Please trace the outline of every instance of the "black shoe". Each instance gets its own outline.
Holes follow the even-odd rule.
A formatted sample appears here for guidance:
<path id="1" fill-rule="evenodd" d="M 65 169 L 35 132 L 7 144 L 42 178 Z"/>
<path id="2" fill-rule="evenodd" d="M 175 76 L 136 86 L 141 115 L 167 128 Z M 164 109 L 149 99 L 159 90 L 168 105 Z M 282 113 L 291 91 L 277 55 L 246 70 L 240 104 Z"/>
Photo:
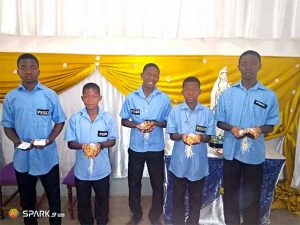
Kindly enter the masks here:
<path id="1" fill-rule="evenodd" d="M 138 219 L 133 217 L 125 224 L 128 225 L 135 225 L 139 224 L 139 223 L 141 220 L 141 218 Z"/>

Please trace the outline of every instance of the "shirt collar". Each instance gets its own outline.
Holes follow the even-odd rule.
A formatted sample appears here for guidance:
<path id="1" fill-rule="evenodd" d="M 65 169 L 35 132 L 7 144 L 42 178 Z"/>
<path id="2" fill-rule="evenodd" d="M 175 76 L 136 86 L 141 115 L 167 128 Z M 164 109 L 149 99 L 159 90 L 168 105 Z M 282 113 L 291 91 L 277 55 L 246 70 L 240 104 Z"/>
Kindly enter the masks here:
<path id="1" fill-rule="evenodd" d="M 142 97 L 146 97 L 143 91 L 143 89 L 141 85 L 137 90 L 134 91 L 134 92 Z M 153 90 L 149 96 L 147 97 L 153 96 L 162 92 L 155 86 Z"/>
<path id="2" fill-rule="evenodd" d="M 258 81 L 257 81 L 255 85 L 251 88 L 248 90 L 259 89 L 266 90 L 267 88 Z M 237 83 L 231 86 L 233 86 L 238 87 L 244 89 L 246 88 L 243 86 L 241 81 Z"/>
<path id="3" fill-rule="evenodd" d="M 190 110 L 190 109 L 186 102 L 184 101 L 181 105 L 180 109 L 181 108 L 183 110 Z M 204 106 L 199 103 L 197 103 L 195 109 L 196 110 L 203 110 Z"/>
<path id="4" fill-rule="evenodd" d="M 87 112 L 86 108 L 84 108 L 80 110 L 81 115 L 87 118 L 89 118 L 89 116 Z M 101 117 L 104 113 L 104 110 L 102 109 L 98 106 L 98 113 L 96 119 L 101 118 Z"/>
<path id="5" fill-rule="evenodd" d="M 32 91 L 35 91 L 37 89 L 45 89 L 45 88 L 38 80 L 38 82 Z M 23 90 L 28 91 L 22 83 L 18 86 L 19 91 L 20 90 Z"/>

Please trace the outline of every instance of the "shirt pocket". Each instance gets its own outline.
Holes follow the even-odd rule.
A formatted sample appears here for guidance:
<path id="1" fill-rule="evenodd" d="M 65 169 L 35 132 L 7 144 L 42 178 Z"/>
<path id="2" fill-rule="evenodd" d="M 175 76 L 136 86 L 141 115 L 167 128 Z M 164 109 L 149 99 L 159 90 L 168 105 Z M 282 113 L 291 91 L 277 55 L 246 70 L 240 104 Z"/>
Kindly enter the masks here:
<path id="1" fill-rule="evenodd" d="M 52 108 L 47 105 L 40 105 L 36 107 L 33 112 L 35 120 L 34 121 L 35 134 L 35 138 L 44 139 L 48 138 L 52 130 Z"/>
<path id="2" fill-rule="evenodd" d="M 267 114 L 268 106 L 263 107 L 258 105 L 254 104 L 254 111 L 253 109 L 254 113 L 254 119 L 255 119 L 254 123 L 256 126 L 260 126 L 265 124 Z"/>

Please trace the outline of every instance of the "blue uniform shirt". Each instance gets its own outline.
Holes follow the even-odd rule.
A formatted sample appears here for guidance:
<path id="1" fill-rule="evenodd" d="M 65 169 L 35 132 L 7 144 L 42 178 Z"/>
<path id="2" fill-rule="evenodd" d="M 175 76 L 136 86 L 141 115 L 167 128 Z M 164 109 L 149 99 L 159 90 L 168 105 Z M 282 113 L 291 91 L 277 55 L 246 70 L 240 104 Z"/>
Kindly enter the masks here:
<path id="1" fill-rule="evenodd" d="M 227 123 L 233 126 L 237 126 L 241 128 L 249 128 L 257 126 L 270 125 L 276 125 L 280 123 L 278 101 L 275 93 L 264 86 L 258 81 L 255 86 L 247 90 L 240 82 L 225 90 L 221 95 L 218 101 L 215 120 Z M 250 147 L 248 152 L 241 152 L 241 143 L 243 139 L 237 139 L 232 135 L 230 131 L 225 131 L 224 135 L 223 152 L 224 159 L 231 160 L 234 158 L 242 162 L 250 164 L 259 164 L 265 161 L 265 151 L 264 136 L 262 133 L 259 138 L 255 140 L 250 138 L 246 138 Z"/>
<path id="2" fill-rule="evenodd" d="M 147 120 L 166 121 L 172 106 L 169 97 L 155 87 L 152 93 L 146 98 L 143 91 L 142 87 L 133 92 L 128 95 L 123 103 L 120 115 L 121 119 L 130 119 L 134 122 L 139 124 Z M 158 151 L 163 150 L 165 146 L 164 141 L 163 128 L 159 127 L 155 127 L 153 131 L 151 132 L 148 140 L 144 140 L 144 135 L 139 129 L 135 128 L 131 128 L 129 147 L 133 150 L 137 152 Z"/>
<path id="3" fill-rule="evenodd" d="M 2 123 L 3 127 L 10 128 L 15 128 L 17 134 L 22 141 L 29 142 L 35 139 L 47 139 L 51 134 L 53 127 L 52 122 L 57 123 L 61 123 L 65 121 L 65 115 L 59 101 L 57 94 L 52 90 L 38 83 L 32 91 L 29 91 L 22 85 L 8 93 L 4 99 Z M 42 175 L 48 173 L 54 165 L 58 164 L 59 160 L 56 143 L 54 142 L 40 150 L 35 148 L 34 148 L 29 151 L 23 151 L 15 148 L 14 157 L 14 166 L 17 171 L 22 173 L 27 172 L 32 175 Z"/>
<path id="4" fill-rule="evenodd" d="M 168 119 L 167 128 L 167 133 L 189 134 L 191 133 L 196 134 L 215 135 L 215 129 L 214 116 L 212 111 L 207 107 L 198 103 L 192 112 L 185 102 L 181 104 L 174 107 L 171 111 Z M 182 140 L 174 142 L 170 166 L 169 169 L 172 173 L 178 177 L 182 178 L 186 178 L 191 181 L 195 181 L 201 179 L 209 174 L 208 162 L 207 153 L 207 144 L 203 142 L 192 146 L 192 150 L 194 154 L 192 157 L 187 158 L 185 154 L 185 150 L 186 146 Z"/>
<path id="5" fill-rule="evenodd" d="M 110 139 L 117 139 L 118 135 L 115 122 L 112 115 L 106 112 L 99 108 L 98 114 L 93 123 L 92 123 L 88 114 L 87 115 L 86 107 L 79 112 L 72 115 L 68 124 L 65 136 L 65 141 L 73 141 L 77 142 L 81 144 L 86 144 L 102 142 L 106 141 Z M 103 178 L 107 176 L 111 173 L 111 166 L 109 158 L 109 149 L 104 147 L 100 152 L 94 159 L 93 172 L 91 175 L 88 170 L 90 164 L 90 160 L 84 154 L 83 150 L 76 150 L 76 155 L 75 168 L 74 173 L 77 178 L 81 180 L 98 180 Z"/>

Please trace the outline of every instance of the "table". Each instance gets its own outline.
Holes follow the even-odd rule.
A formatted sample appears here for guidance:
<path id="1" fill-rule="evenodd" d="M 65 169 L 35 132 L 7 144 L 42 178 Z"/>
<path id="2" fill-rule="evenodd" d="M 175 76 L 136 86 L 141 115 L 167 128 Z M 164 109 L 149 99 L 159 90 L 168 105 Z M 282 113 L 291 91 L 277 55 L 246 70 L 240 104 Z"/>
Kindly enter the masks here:
<path id="1" fill-rule="evenodd" d="M 208 147 L 208 152 L 209 170 L 210 174 L 206 177 L 203 195 L 201 212 L 200 213 L 200 224 L 225 224 L 224 220 L 223 205 L 222 195 L 223 191 L 222 185 L 223 167 L 223 162 L 222 158 L 217 156 L 214 149 Z M 270 224 L 269 218 L 271 206 L 273 198 L 273 193 L 281 170 L 285 162 L 285 158 L 274 150 L 266 148 L 266 161 L 264 165 L 264 171 L 262 188 L 260 218 L 261 216 L 261 224 Z M 166 177 L 165 186 L 166 194 L 164 206 L 164 215 L 166 224 L 171 224 L 172 218 L 173 193 L 172 180 L 172 176 L 168 169 L 170 164 L 171 155 L 165 156 L 166 172 Z M 188 206 L 188 195 L 185 198 L 185 205 Z M 186 207 L 186 217 L 188 214 L 188 207 Z"/>

